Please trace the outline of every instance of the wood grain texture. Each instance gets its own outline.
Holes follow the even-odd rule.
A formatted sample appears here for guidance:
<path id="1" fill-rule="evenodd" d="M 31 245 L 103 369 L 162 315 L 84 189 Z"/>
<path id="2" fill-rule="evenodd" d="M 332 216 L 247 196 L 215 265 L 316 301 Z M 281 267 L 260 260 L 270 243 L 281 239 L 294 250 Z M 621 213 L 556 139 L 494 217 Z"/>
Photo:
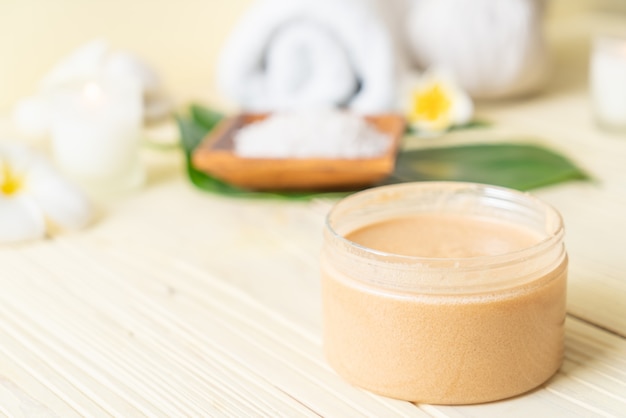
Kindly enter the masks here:
<path id="1" fill-rule="evenodd" d="M 566 242 L 570 255 L 570 270 L 565 360 L 560 372 L 542 387 L 516 398 L 484 405 L 462 406 L 417 405 L 376 396 L 346 384 L 327 365 L 322 355 L 318 262 L 324 218 L 333 201 L 298 202 L 231 199 L 199 192 L 184 179 L 180 154 L 146 151 L 150 182 L 140 193 L 101 205 L 103 216 L 93 227 L 79 233 L 63 235 L 50 240 L 0 248 L 0 417 L 380 417 L 626 417 L 626 258 L 623 251 L 626 233 L 626 181 L 623 167 L 626 160 L 626 138 L 597 131 L 589 112 L 584 77 L 571 76 L 587 58 L 585 39 L 603 18 L 568 16 L 551 25 L 558 40 L 556 80 L 544 95 L 519 102 L 478 106 L 479 116 L 494 123 L 492 129 L 458 132 L 436 140 L 411 140 L 405 145 L 414 147 L 532 137 L 569 155 L 595 176 L 595 181 L 554 186 L 535 192 L 562 212 L 567 230 Z"/>
<path id="2" fill-rule="evenodd" d="M 566 361 L 561 372 L 542 388 L 517 398 L 491 404 L 465 407 L 419 406 L 379 397 L 348 386 L 326 364 L 321 350 L 317 261 L 322 221 L 330 202 L 300 203 L 232 200 L 196 193 L 183 179 L 175 178 L 110 207 L 110 214 L 88 232 L 1 250 L 0 339 L 0 401 L 8 416 L 33 416 L 20 412 L 30 407 L 46 416 L 327 416 L 441 416 L 527 416 L 532 413 L 544 416 L 619 416 L 626 403 L 626 341 L 577 319 L 568 318 Z"/>

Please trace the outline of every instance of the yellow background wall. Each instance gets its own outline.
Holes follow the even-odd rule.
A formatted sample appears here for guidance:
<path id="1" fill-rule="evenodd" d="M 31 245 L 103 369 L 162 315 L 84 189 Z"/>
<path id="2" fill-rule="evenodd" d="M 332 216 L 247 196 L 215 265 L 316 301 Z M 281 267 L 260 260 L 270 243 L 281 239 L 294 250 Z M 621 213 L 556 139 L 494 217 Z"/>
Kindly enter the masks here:
<path id="1" fill-rule="evenodd" d="M 9 109 L 18 98 L 34 92 L 38 82 L 57 60 L 83 43 L 97 37 L 103 37 L 109 40 L 113 48 L 133 50 L 155 67 L 179 104 L 194 98 L 215 98 L 214 75 L 214 64 L 221 45 L 236 20 L 251 0 L 8 0 L 0 0 L 0 112 Z"/>
<path id="2" fill-rule="evenodd" d="M 166 86 L 179 104 L 195 99 L 218 101 L 214 83 L 214 65 L 222 43 L 240 14 L 254 0 L 0 0 L 0 113 L 9 109 L 18 98 L 34 92 L 38 82 L 57 60 L 85 42 L 97 37 L 103 37 L 109 40 L 114 48 L 132 50 L 152 64 L 161 75 Z M 549 0 L 551 16 L 582 12 L 588 8 L 613 7 L 626 8 L 622 0 Z"/>

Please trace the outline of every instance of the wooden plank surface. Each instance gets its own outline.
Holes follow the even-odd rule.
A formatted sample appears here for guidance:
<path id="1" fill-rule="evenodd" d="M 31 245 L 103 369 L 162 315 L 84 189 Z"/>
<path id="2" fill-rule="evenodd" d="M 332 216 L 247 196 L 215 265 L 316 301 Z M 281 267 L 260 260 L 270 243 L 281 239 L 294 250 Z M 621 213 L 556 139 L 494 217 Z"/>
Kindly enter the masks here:
<path id="1" fill-rule="evenodd" d="M 241 201 L 200 194 L 180 178 L 173 178 L 109 208 L 109 215 L 85 233 L 0 251 L 2 292 L 0 296 L 0 401 L 9 416 L 18 416 L 24 405 L 61 416 L 411 416 L 526 416 L 533 412 L 558 416 L 618 416 L 626 410 L 626 342 L 619 337 L 574 318 L 568 318 L 566 362 L 561 372 L 542 389 L 521 397 L 487 405 L 461 407 L 417 406 L 372 395 L 345 384 L 325 363 L 321 351 L 317 262 L 323 216 L 330 202 Z"/>
<path id="2" fill-rule="evenodd" d="M 542 387 L 520 397 L 484 405 L 460 406 L 417 405 L 376 396 L 348 385 L 329 368 L 322 355 L 318 263 L 324 217 L 334 201 L 291 202 L 287 201 L 232 199 L 198 192 L 183 178 L 180 154 L 146 150 L 150 181 L 140 193 L 102 204 L 102 217 L 86 231 L 39 242 L 0 249 L 0 416 L 15 417 L 133 416 L 324 417 L 626 417 L 626 259 L 624 249 L 626 230 L 626 138 L 597 131 L 589 112 L 583 68 L 573 67 L 586 58 L 589 33 L 604 19 L 595 15 L 552 21 L 552 37 L 558 41 L 556 80 L 544 95 L 519 102 L 480 105 L 478 115 L 494 123 L 491 129 L 456 133 L 435 141 L 409 140 L 406 147 L 532 137 L 566 153 L 592 173 L 596 181 L 555 186 L 535 192 L 563 212 L 567 230 L 566 241 L 571 258 L 565 362 L 559 373 Z"/>

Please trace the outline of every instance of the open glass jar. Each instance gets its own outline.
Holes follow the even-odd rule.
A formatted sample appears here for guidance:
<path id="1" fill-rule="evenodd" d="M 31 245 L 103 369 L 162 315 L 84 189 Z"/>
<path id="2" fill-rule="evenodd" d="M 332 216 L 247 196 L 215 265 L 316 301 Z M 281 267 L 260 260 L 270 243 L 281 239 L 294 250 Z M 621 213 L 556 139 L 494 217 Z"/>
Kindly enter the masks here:
<path id="1" fill-rule="evenodd" d="M 328 215 L 321 261 L 322 281 L 324 348 L 328 361 L 339 374 L 353 384 L 385 396 L 417 402 L 444 404 L 470 404 L 497 400 L 523 393 L 543 383 L 557 371 L 562 362 L 565 313 L 567 258 L 563 242 L 563 223 L 557 211 L 539 200 L 527 194 L 499 187 L 469 183 L 423 182 L 380 187 L 351 195 L 338 203 Z M 358 229 L 395 218 L 432 213 L 453 215 L 459 219 L 467 218 L 468 226 L 474 219 L 489 219 L 529 231 L 538 236 L 537 242 L 516 251 L 476 257 L 439 258 L 413 256 L 381 251 L 361 245 L 345 237 Z M 415 236 L 415 240 L 428 240 L 434 237 Z"/>

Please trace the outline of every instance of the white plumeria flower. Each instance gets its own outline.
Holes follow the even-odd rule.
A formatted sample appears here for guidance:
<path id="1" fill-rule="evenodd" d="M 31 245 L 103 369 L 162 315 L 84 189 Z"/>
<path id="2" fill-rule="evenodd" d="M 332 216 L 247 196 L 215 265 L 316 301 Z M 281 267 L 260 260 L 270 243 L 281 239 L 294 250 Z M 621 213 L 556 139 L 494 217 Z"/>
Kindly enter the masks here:
<path id="1" fill-rule="evenodd" d="M 15 242 L 43 238 L 49 233 L 60 230 L 81 228 L 91 221 L 93 212 L 92 207 L 81 191 L 63 179 L 43 157 L 32 152 L 24 146 L 12 143 L 0 142 L 0 243 Z"/>
<path id="2" fill-rule="evenodd" d="M 471 99 L 446 73 L 430 71 L 417 79 L 409 89 L 409 94 L 406 114 L 409 124 L 419 132 L 432 133 L 440 133 L 456 125 L 463 125 L 471 120 L 473 113 L 473 104 Z"/>

